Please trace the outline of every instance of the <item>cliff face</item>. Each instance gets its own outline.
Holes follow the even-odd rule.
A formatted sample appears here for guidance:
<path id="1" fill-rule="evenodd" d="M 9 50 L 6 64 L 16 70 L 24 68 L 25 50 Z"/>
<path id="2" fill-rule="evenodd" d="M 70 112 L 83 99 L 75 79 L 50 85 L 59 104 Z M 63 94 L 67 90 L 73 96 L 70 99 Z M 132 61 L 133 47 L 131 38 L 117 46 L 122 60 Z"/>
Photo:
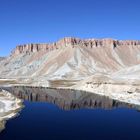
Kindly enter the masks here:
<path id="1" fill-rule="evenodd" d="M 83 47 L 91 48 L 100 47 L 111 47 L 113 48 L 126 46 L 131 47 L 129 46 L 134 47 L 140 47 L 140 41 L 136 41 L 132 40 L 122 41 L 110 39 L 82 39 L 84 40 L 77 38 L 64 38 L 57 42 L 49 44 L 41 43 L 43 44 L 32 44 L 18 45 L 15 50 L 12 51 L 12 55 L 17 55 L 23 53 L 29 53 L 43 51 L 47 52 L 50 51 L 63 48 L 66 47 L 73 47 L 71 48 L 80 47 L 78 46 Z"/>
<path id="2" fill-rule="evenodd" d="M 36 81 L 59 80 L 81 80 L 93 75 L 97 74 L 114 76 L 119 77 L 120 72 L 122 76 L 126 71 L 127 73 L 126 78 L 129 73 L 129 75 L 137 73 L 136 78 L 139 78 L 138 74 L 140 69 L 140 41 L 122 41 L 110 39 L 90 39 L 68 38 L 63 38 L 57 42 L 48 44 L 34 44 L 20 45 L 15 48 L 10 56 L 2 61 L 0 61 L 0 65 L 2 66 L 0 70 L 0 74 L 1 78 L 25 78 L 36 79 Z M 61 81 L 62 84 L 66 82 Z"/>
<path id="3" fill-rule="evenodd" d="M 80 42 L 80 39 L 70 38 L 65 38 L 57 42 L 49 44 L 41 43 L 43 44 L 30 44 L 20 45 L 16 47 L 16 48 L 12 53 L 12 55 L 15 55 L 23 53 L 29 53 L 43 51 L 47 52 L 50 51 L 62 48 L 62 47 L 66 47 L 69 46 L 74 47 L 74 45 L 79 44 L 78 39 Z"/>

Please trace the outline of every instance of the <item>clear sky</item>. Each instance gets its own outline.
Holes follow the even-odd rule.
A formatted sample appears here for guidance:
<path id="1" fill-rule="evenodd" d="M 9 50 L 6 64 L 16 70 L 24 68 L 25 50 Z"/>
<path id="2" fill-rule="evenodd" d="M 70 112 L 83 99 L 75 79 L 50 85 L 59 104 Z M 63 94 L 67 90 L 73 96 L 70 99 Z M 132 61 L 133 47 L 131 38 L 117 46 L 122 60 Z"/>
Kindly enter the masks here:
<path id="1" fill-rule="evenodd" d="M 121 40 L 127 39 L 131 39 L 140 40 L 140 0 L 0 0 L 0 56 L 4 56 L 9 54 L 12 49 L 18 44 L 33 43 L 53 42 L 61 38 L 70 36 L 74 37 L 85 38 L 108 38 L 123 39 Z"/>

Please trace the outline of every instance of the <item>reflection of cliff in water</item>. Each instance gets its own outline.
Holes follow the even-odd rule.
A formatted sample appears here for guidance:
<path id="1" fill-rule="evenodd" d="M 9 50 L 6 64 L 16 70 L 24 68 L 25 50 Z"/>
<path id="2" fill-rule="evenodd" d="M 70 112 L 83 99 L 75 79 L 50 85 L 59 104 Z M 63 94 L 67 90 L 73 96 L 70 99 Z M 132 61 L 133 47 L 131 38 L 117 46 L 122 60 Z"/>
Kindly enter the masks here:
<path id="1" fill-rule="evenodd" d="M 102 108 L 109 109 L 119 107 L 127 107 L 131 108 L 133 106 L 128 104 L 119 102 L 108 98 L 103 96 L 101 96 L 91 93 L 87 93 L 87 92 L 71 90 L 63 89 L 54 89 L 38 87 L 7 87 L 9 88 L 4 88 L 14 94 L 16 96 L 22 99 L 32 101 L 36 101 L 47 102 L 52 103 L 58 105 L 61 109 L 68 110 L 72 109 L 89 108 Z"/>
<path id="2" fill-rule="evenodd" d="M 5 125 L 5 121 L 1 120 L 0 121 L 0 132 L 4 129 Z"/>

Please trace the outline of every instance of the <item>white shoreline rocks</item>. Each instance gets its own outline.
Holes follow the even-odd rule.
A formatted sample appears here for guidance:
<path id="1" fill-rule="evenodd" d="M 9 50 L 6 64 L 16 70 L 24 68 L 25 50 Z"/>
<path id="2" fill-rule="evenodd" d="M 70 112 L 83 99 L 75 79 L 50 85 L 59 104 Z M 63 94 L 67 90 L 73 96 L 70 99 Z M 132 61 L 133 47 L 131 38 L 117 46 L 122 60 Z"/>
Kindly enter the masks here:
<path id="1" fill-rule="evenodd" d="M 7 120 L 16 116 L 22 107 L 22 100 L 19 99 L 14 96 L 10 93 L 4 90 L 0 90 L 0 132 L 5 128 L 5 124 L 6 120 Z"/>
<path id="2" fill-rule="evenodd" d="M 117 80 L 112 78 L 108 76 L 99 75 L 95 75 L 93 76 L 88 78 L 84 80 L 79 82 L 75 85 L 71 87 L 72 89 L 85 91 L 100 95 L 109 97 L 109 98 L 117 100 L 123 102 L 135 105 L 140 105 L 140 82 L 136 80 L 132 81 L 130 80 L 126 81 L 128 80 L 117 79 Z"/>
<path id="3" fill-rule="evenodd" d="M 99 85 L 89 84 L 87 87 L 87 85 L 79 87 L 80 88 L 73 88 L 76 90 L 80 90 L 96 94 L 103 96 L 109 97 L 109 98 L 117 100 L 121 102 L 130 103 L 128 104 L 136 105 L 140 105 L 140 93 L 135 91 L 133 92 L 130 91 L 129 93 L 130 86 L 131 88 L 131 85 L 119 85 L 103 84 Z M 123 90 L 128 89 L 128 92 L 127 90 L 125 91 Z M 120 89 L 120 93 L 119 91 Z"/>

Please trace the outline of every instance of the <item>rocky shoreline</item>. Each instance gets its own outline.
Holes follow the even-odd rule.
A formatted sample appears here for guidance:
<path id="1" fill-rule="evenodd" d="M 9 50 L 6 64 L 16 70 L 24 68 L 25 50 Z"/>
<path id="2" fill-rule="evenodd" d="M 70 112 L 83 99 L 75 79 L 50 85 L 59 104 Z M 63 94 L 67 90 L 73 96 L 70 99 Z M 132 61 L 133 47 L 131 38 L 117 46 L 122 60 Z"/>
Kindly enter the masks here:
<path id="1" fill-rule="evenodd" d="M 17 98 L 7 91 L 1 89 L 0 92 L 0 131 L 2 131 L 5 127 L 5 122 L 10 119 L 16 116 L 23 106 L 22 105 L 22 100 L 21 100 Z"/>
<path id="2" fill-rule="evenodd" d="M 72 86 L 69 86 L 69 87 L 63 84 L 63 86 L 58 85 L 54 87 L 49 86 L 49 84 L 43 83 L 37 82 L 39 83 L 25 83 L 6 85 L 5 88 L 6 86 L 13 87 L 11 86 L 19 87 L 23 87 L 40 88 L 57 89 L 71 90 L 78 91 L 87 92 L 98 95 L 103 96 L 105 96 L 111 99 L 113 99 L 122 102 L 138 106 L 140 105 L 140 88 L 139 84 L 134 85 L 125 83 L 119 83 L 101 82 L 102 83 L 96 81 L 92 82 L 80 81 L 80 82 Z M 67 84 L 66 82 L 65 84 Z"/>

